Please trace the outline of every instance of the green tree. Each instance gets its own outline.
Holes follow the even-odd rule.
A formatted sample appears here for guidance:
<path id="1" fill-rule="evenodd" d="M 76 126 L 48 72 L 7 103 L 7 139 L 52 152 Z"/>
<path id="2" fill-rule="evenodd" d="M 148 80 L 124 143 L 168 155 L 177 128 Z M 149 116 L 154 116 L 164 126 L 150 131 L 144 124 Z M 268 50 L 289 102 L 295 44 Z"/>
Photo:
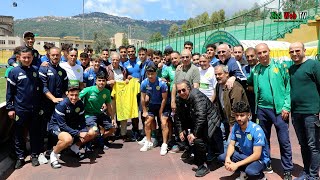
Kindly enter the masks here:
<path id="1" fill-rule="evenodd" d="M 313 8 L 317 5 L 315 0 L 294 0 L 296 1 L 288 0 L 282 0 L 283 11 L 301 11 L 306 10 L 312 8 Z"/>
<path id="2" fill-rule="evenodd" d="M 106 34 L 107 33 L 103 32 L 99 31 L 101 32 L 94 32 L 94 37 L 93 50 L 94 48 L 95 52 L 100 53 L 103 48 L 109 48 L 111 46 L 111 42 L 109 38 Z"/>
<path id="3" fill-rule="evenodd" d="M 173 24 L 173 26 L 172 24 L 169 30 L 168 35 L 170 37 L 171 37 L 175 35 L 179 30 L 179 26 L 177 24 Z"/>
<path id="4" fill-rule="evenodd" d="M 163 38 L 161 33 L 160 32 L 156 32 L 154 33 L 153 33 L 149 39 L 149 42 L 156 42 L 162 39 Z"/>
<path id="5" fill-rule="evenodd" d="M 221 8 L 218 12 L 219 16 L 219 22 L 221 22 L 225 21 L 225 11 L 222 9 Z"/>
<path id="6" fill-rule="evenodd" d="M 196 17 L 198 24 L 199 25 L 205 25 L 209 23 L 210 23 L 210 21 L 209 14 L 206 12 L 205 12 L 200 15 Z"/>
<path id="7" fill-rule="evenodd" d="M 129 41 L 126 35 L 124 35 L 124 37 L 122 39 L 122 46 L 128 46 L 129 45 Z"/>

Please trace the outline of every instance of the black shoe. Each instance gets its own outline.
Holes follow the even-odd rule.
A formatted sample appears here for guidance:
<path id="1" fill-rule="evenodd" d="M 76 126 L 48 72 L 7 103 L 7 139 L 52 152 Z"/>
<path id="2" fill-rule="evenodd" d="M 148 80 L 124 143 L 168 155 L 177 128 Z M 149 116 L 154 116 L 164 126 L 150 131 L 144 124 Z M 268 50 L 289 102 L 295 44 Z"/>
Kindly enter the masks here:
<path id="1" fill-rule="evenodd" d="M 270 174 L 274 172 L 273 171 L 271 164 L 269 165 L 264 169 L 264 173 Z"/>
<path id="2" fill-rule="evenodd" d="M 291 172 L 285 172 L 284 175 L 283 180 L 292 180 L 292 176 Z"/>
<path id="3" fill-rule="evenodd" d="M 198 177 L 202 177 L 209 173 L 211 171 L 204 165 L 200 165 L 202 166 L 199 166 L 196 172 L 195 176 Z"/>
<path id="4" fill-rule="evenodd" d="M 181 156 L 180 158 L 181 160 L 185 160 L 191 157 L 192 152 L 189 150 L 185 150 Z"/>
<path id="5" fill-rule="evenodd" d="M 40 165 L 39 160 L 38 162 L 38 157 L 36 156 L 34 157 L 32 157 L 31 160 L 32 166 L 34 166 L 35 167 Z"/>
<path id="6" fill-rule="evenodd" d="M 45 157 L 48 159 L 50 159 L 50 155 L 52 151 L 52 149 L 48 150 L 45 152 Z"/>
<path id="7" fill-rule="evenodd" d="M 23 159 L 18 159 L 17 162 L 16 160 L 15 169 L 19 169 L 23 167 L 25 164 L 25 160 Z"/>

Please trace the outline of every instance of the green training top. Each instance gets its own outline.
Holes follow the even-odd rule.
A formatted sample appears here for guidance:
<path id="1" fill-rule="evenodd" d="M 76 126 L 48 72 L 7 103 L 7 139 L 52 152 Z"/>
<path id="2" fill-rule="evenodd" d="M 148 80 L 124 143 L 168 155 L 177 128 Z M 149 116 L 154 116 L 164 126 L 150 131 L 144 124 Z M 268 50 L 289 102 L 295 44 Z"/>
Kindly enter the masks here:
<path id="1" fill-rule="evenodd" d="M 95 86 L 91 86 L 86 88 L 81 91 L 79 97 L 83 100 L 85 107 L 85 115 L 86 117 L 91 116 L 95 116 L 101 114 L 101 108 L 104 103 L 111 103 L 111 97 L 110 92 L 109 90 L 105 88 L 101 91 Z"/>
<path id="2" fill-rule="evenodd" d="M 292 65 L 289 70 L 290 76 L 291 93 L 290 91 L 291 98 L 291 110 L 293 113 L 308 114 L 318 114 L 320 111 L 320 63 L 319 61 L 308 59 L 304 63 L 297 65 Z"/>
<path id="3" fill-rule="evenodd" d="M 169 79 L 170 83 L 170 90 L 171 92 L 174 84 L 174 80 L 176 67 L 175 67 L 171 64 L 170 66 L 166 68 L 162 71 L 162 76 L 160 77 L 167 79 Z"/>
<path id="4" fill-rule="evenodd" d="M 258 77 L 258 92 L 259 96 L 258 101 L 258 107 L 265 108 L 269 108 L 273 109 L 274 108 L 273 97 L 270 83 L 269 78 L 269 70 L 270 66 L 269 65 L 267 66 L 261 66 L 261 68 Z"/>

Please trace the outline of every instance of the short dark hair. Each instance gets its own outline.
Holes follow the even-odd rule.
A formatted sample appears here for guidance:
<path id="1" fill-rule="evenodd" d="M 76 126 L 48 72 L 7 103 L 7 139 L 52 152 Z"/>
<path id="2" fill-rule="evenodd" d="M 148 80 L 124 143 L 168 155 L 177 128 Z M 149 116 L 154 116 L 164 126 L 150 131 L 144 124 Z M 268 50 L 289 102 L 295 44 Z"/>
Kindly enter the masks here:
<path id="1" fill-rule="evenodd" d="M 133 45 L 129 45 L 128 44 L 127 49 L 132 48 L 135 50 L 136 50 L 135 46 Z"/>
<path id="2" fill-rule="evenodd" d="M 240 102 L 236 102 L 232 107 L 233 114 L 234 113 L 240 113 L 249 112 L 250 114 L 250 108 L 249 104 L 243 101 L 238 101 Z"/>
<path id="3" fill-rule="evenodd" d="M 20 46 L 16 47 L 13 51 L 14 55 L 20 54 L 18 53 L 24 48 L 26 47 L 24 46 Z"/>
<path id="4" fill-rule="evenodd" d="M 170 54 L 175 53 L 179 55 L 180 55 L 180 52 L 176 51 L 174 51 Z"/>
<path id="5" fill-rule="evenodd" d="M 210 47 L 212 47 L 215 51 L 216 49 L 216 45 L 214 44 L 208 44 L 206 47 L 206 49 Z"/>
<path id="6" fill-rule="evenodd" d="M 188 89 L 191 90 L 192 88 L 191 84 L 188 80 L 184 79 L 181 80 L 176 83 L 176 85 L 180 84 L 184 84 L 182 83 L 186 84 Z"/>
<path id="7" fill-rule="evenodd" d="M 118 50 L 119 48 L 119 52 L 121 49 L 127 49 L 127 47 L 125 46 L 119 46 Z"/>
<path id="8" fill-rule="evenodd" d="M 156 72 L 157 68 L 154 63 L 151 63 L 150 65 L 146 67 L 146 71 L 149 72 Z"/>
<path id="9" fill-rule="evenodd" d="M 67 49 L 68 53 L 71 51 L 75 51 L 78 52 L 78 49 L 77 48 L 69 47 L 68 51 Z"/>
<path id="10" fill-rule="evenodd" d="M 55 46 L 53 43 L 45 43 L 43 47 L 45 50 L 48 50 Z"/>
<path id="11" fill-rule="evenodd" d="M 25 47 L 24 47 L 20 49 L 20 52 L 19 50 L 17 54 L 21 55 L 21 53 L 31 53 L 33 56 L 32 49 Z"/>
<path id="12" fill-rule="evenodd" d="M 196 52 L 197 53 L 193 53 L 192 56 L 199 55 L 200 57 L 200 53 Z"/>
<path id="13" fill-rule="evenodd" d="M 87 53 L 83 52 L 80 54 L 80 58 L 88 58 L 89 57 Z"/>
<path id="14" fill-rule="evenodd" d="M 107 79 L 106 73 L 103 71 L 99 71 L 96 75 L 96 79 Z"/>
<path id="15" fill-rule="evenodd" d="M 110 48 L 110 52 L 115 51 L 116 52 L 117 51 L 116 48 L 112 48 L 111 50 Z"/>
<path id="16" fill-rule="evenodd" d="M 101 50 L 104 51 L 110 52 L 109 51 L 109 49 L 108 48 L 104 48 L 104 49 Z"/>
<path id="17" fill-rule="evenodd" d="M 244 49 L 243 45 L 240 44 L 236 45 L 233 47 L 233 51 L 235 47 L 241 47 L 242 51 L 244 51 Z"/>
<path id="18" fill-rule="evenodd" d="M 88 47 L 87 46 L 84 50 L 85 53 L 89 53 L 88 52 L 92 53 L 93 51 L 93 49 Z"/>
<path id="19" fill-rule="evenodd" d="M 147 49 L 146 54 L 150 56 L 152 56 L 154 51 L 153 49 Z"/>
<path id="20" fill-rule="evenodd" d="M 193 43 L 190 41 L 185 41 L 184 43 L 184 47 L 186 45 L 191 45 L 193 48 Z"/>
<path id="21" fill-rule="evenodd" d="M 256 54 L 255 48 L 251 47 L 249 47 L 245 50 L 245 54 L 249 51 L 254 51 Z"/>
<path id="22" fill-rule="evenodd" d="M 153 53 L 153 55 L 159 56 L 162 57 L 162 52 L 159 50 L 155 50 Z"/>
<path id="23" fill-rule="evenodd" d="M 143 51 L 147 53 L 147 49 L 145 47 L 141 47 L 138 49 L 138 53 L 139 52 Z"/>
<path id="24" fill-rule="evenodd" d="M 72 46 L 69 44 L 64 44 L 61 46 L 61 50 L 64 51 L 68 51 L 68 49 Z"/>

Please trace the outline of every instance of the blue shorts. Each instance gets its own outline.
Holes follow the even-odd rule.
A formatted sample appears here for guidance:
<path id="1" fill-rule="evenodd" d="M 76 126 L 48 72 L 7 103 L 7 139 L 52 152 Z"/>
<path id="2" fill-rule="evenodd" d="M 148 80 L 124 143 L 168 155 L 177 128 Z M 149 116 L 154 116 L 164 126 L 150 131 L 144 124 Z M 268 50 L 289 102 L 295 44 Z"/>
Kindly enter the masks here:
<path id="1" fill-rule="evenodd" d="M 148 116 L 150 116 L 155 117 L 155 116 L 159 117 L 159 112 L 161 105 L 157 104 L 149 104 L 148 107 Z M 163 116 L 168 117 L 170 116 L 170 112 L 171 110 L 170 105 L 168 105 L 166 104 L 162 114 Z"/>
<path id="2" fill-rule="evenodd" d="M 100 114 L 95 116 L 92 116 L 86 117 L 86 125 L 91 128 L 95 126 L 98 127 L 98 126 L 102 126 L 105 130 L 110 130 L 108 129 L 114 128 L 114 127 L 111 122 L 111 120 L 109 116 L 103 113 Z"/>
<path id="3" fill-rule="evenodd" d="M 54 136 L 54 137 L 58 138 L 59 134 L 62 132 L 63 132 L 65 131 L 61 131 L 59 127 L 57 126 L 52 126 L 49 130 L 48 128 L 48 132 Z M 72 137 L 73 138 L 73 142 L 77 142 L 79 141 L 79 137 L 78 136 L 74 136 L 70 134 Z M 88 129 L 85 127 L 84 127 L 79 131 L 82 132 L 88 132 Z"/>

